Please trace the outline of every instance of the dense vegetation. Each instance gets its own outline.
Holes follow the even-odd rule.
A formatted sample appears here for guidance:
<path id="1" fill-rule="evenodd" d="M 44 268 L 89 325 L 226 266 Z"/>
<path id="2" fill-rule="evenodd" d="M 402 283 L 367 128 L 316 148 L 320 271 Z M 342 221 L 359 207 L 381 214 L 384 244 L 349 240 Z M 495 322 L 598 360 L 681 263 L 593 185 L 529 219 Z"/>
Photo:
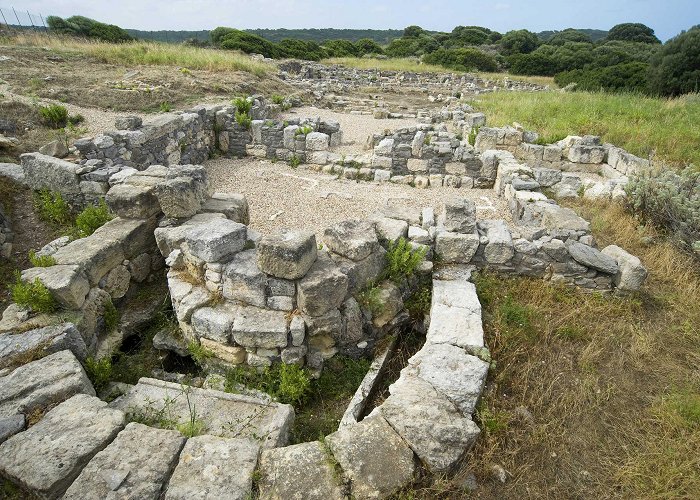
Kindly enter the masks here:
<path id="1" fill-rule="evenodd" d="M 73 16 L 65 19 L 55 16 L 48 16 L 47 23 L 50 30 L 56 33 L 79 37 L 95 39 L 108 42 L 123 42 L 132 40 L 132 37 L 123 29 L 114 25 L 102 23 L 86 17 L 80 16 Z"/>

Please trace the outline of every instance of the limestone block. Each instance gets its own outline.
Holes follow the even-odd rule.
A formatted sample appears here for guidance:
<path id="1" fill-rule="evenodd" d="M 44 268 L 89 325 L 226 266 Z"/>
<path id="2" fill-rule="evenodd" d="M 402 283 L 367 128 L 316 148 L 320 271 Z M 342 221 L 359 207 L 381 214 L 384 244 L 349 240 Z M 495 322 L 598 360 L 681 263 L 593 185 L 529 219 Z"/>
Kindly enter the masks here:
<path id="1" fill-rule="evenodd" d="M 90 286 L 87 280 L 82 273 L 79 266 L 75 265 L 55 265 L 48 267 L 44 267 L 32 268 L 22 271 L 22 280 L 26 282 L 33 282 L 37 279 L 43 283 L 60 305 L 68 309 L 78 309 L 82 306 L 89 291 Z"/>
<path id="2" fill-rule="evenodd" d="M 202 337 L 200 340 L 201 346 L 208 351 L 211 352 L 214 357 L 226 363 L 234 365 L 243 364 L 246 360 L 246 352 L 245 348 L 237 346 L 232 346 Z"/>
<path id="3" fill-rule="evenodd" d="M 437 233 L 435 240 L 435 251 L 442 261 L 446 263 L 458 263 L 465 264 L 469 263 L 476 253 L 479 246 L 479 237 L 476 233 L 466 234 L 442 231 Z"/>
<path id="4" fill-rule="evenodd" d="M 78 394 L 49 411 L 38 423 L 26 431 L 15 435 L 0 446 L 0 472 L 30 492 L 42 498 L 60 498 L 90 460 L 102 449 L 112 441 L 124 424 L 125 417 L 122 412 L 108 407 L 106 403 L 95 397 L 84 394 Z"/>
<path id="5" fill-rule="evenodd" d="M 288 323 L 285 312 L 281 311 L 274 311 L 253 307 L 242 307 L 237 312 L 232 325 L 232 335 L 234 340 L 239 344 L 245 347 L 259 347 L 266 348 L 287 347 L 287 339 Z"/>
<path id="6" fill-rule="evenodd" d="M 254 249 L 238 253 L 233 258 L 225 267 L 223 273 L 223 296 L 228 299 L 240 301 L 247 304 L 259 307 L 265 307 L 266 303 L 266 296 L 267 276 L 262 272 L 258 266 L 258 252 Z"/>
<path id="7" fill-rule="evenodd" d="M 113 299 L 118 299 L 124 297 L 129 288 L 131 276 L 126 266 L 120 265 L 114 268 L 106 275 L 105 280 L 104 290 L 108 292 Z"/>
<path id="8" fill-rule="evenodd" d="M 202 211 L 206 213 L 223 213 L 229 219 L 246 225 L 249 224 L 249 208 L 247 200 L 244 195 L 231 193 L 214 193 L 211 198 L 207 199 L 202 206 Z"/>
<path id="9" fill-rule="evenodd" d="M 302 278 L 311 267 L 317 256 L 317 247 L 315 235 L 311 231 L 297 230 L 281 230 L 261 238 L 257 245 L 258 259 L 258 267 L 265 273 L 280 278 L 292 280 Z"/>
<path id="10" fill-rule="evenodd" d="M 87 349 L 84 341 L 80 333 L 71 322 L 31 330 L 24 332 L 0 335 L 0 369 L 24 363 L 29 359 L 43 357 L 50 354 L 65 350 L 71 351 L 79 359 L 84 361 L 87 356 Z"/>
<path id="11" fill-rule="evenodd" d="M 619 267 L 615 258 L 605 254 L 590 246 L 574 241 L 568 240 L 566 246 L 569 253 L 577 262 L 583 265 L 609 274 L 615 275 L 619 272 Z"/>
<path id="12" fill-rule="evenodd" d="M 225 343 L 229 342 L 231 334 L 231 328 L 239 308 L 229 303 L 225 303 L 216 305 L 212 307 L 204 307 L 196 310 L 192 315 L 191 323 L 194 331 L 197 336 L 207 338 L 218 342 Z"/>
<path id="13" fill-rule="evenodd" d="M 385 217 L 380 217 L 375 219 L 376 230 L 380 238 L 385 241 L 392 242 L 397 240 L 400 238 L 407 238 L 409 223 L 403 220 L 402 220 Z"/>
<path id="14" fill-rule="evenodd" d="M 193 226 L 187 233 L 185 237 L 190 251 L 193 255 L 207 262 L 226 262 L 236 253 L 243 249 L 247 240 L 247 231 L 245 225 L 226 219 L 217 219 L 201 225 Z"/>
<path id="15" fill-rule="evenodd" d="M 344 299 L 348 289 L 348 277 L 342 273 L 331 259 L 325 256 L 319 258 L 311 267 L 308 272 L 298 283 L 298 305 L 302 312 L 311 316 L 319 316 L 339 306 Z"/>
<path id="16" fill-rule="evenodd" d="M 111 239 L 106 239 L 96 232 L 91 236 L 75 240 L 59 250 L 53 255 L 58 265 L 77 265 L 87 277 L 91 286 L 96 286 L 102 277 L 125 260 L 125 255 L 119 242 Z"/>
<path id="17" fill-rule="evenodd" d="M 485 245 L 484 252 L 484 256 L 489 264 L 504 264 L 510 260 L 514 255 L 514 249 L 511 234 L 508 228 L 503 220 L 489 221 L 486 235 L 489 242 Z"/>
<path id="18" fill-rule="evenodd" d="M 355 261 L 363 260 L 378 249 L 379 243 L 374 225 L 367 221 L 351 220 L 347 220 L 336 224 L 326 229 L 324 233 L 324 243 L 331 251 Z"/>
<path id="19" fill-rule="evenodd" d="M 319 132 L 311 132 L 306 135 L 306 142 L 305 140 L 306 151 L 326 151 L 329 149 L 330 137 L 326 134 Z"/>
<path id="20" fill-rule="evenodd" d="M 306 329 L 306 324 L 303 317 L 298 315 L 294 315 L 290 322 L 289 328 L 292 340 L 292 344 L 294 347 L 298 347 L 302 345 L 305 337 Z"/>
<path id="21" fill-rule="evenodd" d="M 108 191 L 105 197 L 107 205 L 112 212 L 120 217 L 134 219 L 143 219 L 148 218 L 161 212 L 160 204 L 154 193 L 153 187 L 147 186 L 140 186 L 128 184 L 117 184 Z"/>
<path id="22" fill-rule="evenodd" d="M 374 313 L 372 319 L 373 325 L 378 328 L 382 328 L 392 320 L 403 308 L 403 303 L 400 291 L 396 285 L 389 281 L 385 281 L 378 287 L 378 291 L 376 301 L 382 305 L 379 311 Z"/>
<path id="23" fill-rule="evenodd" d="M 185 443 L 185 439 L 178 431 L 153 428 L 137 423 L 130 423 L 117 436 L 111 444 L 94 456 L 66 492 L 63 499 L 68 500 L 91 500 L 97 498 L 117 497 L 147 499 L 158 499 Z"/>
<path id="24" fill-rule="evenodd" d="M 618 289 L 622 291 L 634 291 L 639 290 L 645 281 L 648 275 L 648 271 L 641 263 L 640 259 L 621 248 L 615 245 L 609 245 L 602 250 L 603 254 L 613 258 L 617 262 L 619 270 L 613 278 L 613 282 Z"/>
<path id="25" fill-rule="evenodd" d="M 441 218 L 445 228 L 448 231 L 466 234 L 472 233 L 476 226 L 476 208 L 474 202 L 468 199 L 452 199 L 446 201 L 443 210 Z"/>

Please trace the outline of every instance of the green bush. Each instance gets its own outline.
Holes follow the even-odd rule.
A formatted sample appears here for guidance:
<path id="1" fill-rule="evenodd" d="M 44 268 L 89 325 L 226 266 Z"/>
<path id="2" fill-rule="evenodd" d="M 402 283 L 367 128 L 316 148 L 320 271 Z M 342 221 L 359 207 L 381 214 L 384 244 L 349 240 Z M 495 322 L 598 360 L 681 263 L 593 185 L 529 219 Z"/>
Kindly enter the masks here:
<path id="1" fill-rule="evenodd" d="M 355 57 L 359 55 L 357 46 L 348 40 L 330 40 L 323 43 L 323 47 L 329 57 Z"/>
<path id="2" fill-rule="evenodd" d="M 98 392 L 105 387 L 112 380 L 112 365 L 110 357 L 105 357 L 97 360 L 92 357 L 88 357 L 85 361 L 84 367 L 87 375 L 94 387 Z"/>
<path id="3" fill-rule="evenodd" d="M 386 254 L 386 266 L 383 275 L 383 279 L 389 279 L 395 282 L 399 282 L 406 278 L 413 276 L 417 268 L 423 261 L 425 257 L 427 249 L 425 248 L 414 250 L 408 240 L 404 238 L 399 238 L 398 240 L 389 243 L 388 250 Z"/>
<path id="4" fill-rule="evenodd" d="M 250 128 L 252 123 L 252 119 L 249 113 L 242 112 L 236 111 L 234 115 L 237 124 L 245 128 Z"/>
<path id="5" fill-rule="evenodd" d="M 252 100 L 248 97 L 237 97 L 231 101 L 232 103 L 238 112 L 238 113 L 245 114 L 250 113 L 252 106 Z"/>
<path id="6" fill-rule="evenodd" d="M 691 29 L 678 35 L 665 43 L 657 53 L 651 58 L 648 76 L 649 90 L 652 94 L 666 96 L 677 96 L 685 93 L 700 92 L 700 26 L 696 26 Z"/>
<path id="7" fill-rule="evenodd" d="M 285 99 L 284 96 L 277 94 L 273 94 L 270 99 L 272 103 L 279 105 L 281 105 L 283 104 Z"/>
<path id="8" fill-rule="evenodd" d="M 55 192 L 45 189 L 35 193 L 35 207 L 38 214 L 41 219 L 47 222 L 61 226 L 69 225 L 72 219 L 70 207 L 60 193 Z"/>
<path id="9" fill-rule="evenodd" d="M 125 30 L 115 25 L 102 23 L 83 16 L 73 16 L 65 19 L 55 16 L 47 16 L 47 22 L 48 26 L 51 31 L 56 33 L 73 36 L 87 38 L 91 38 L 113 43 L 134 40 Z"/>
<path id="10" fill-rule="evenodd" d="M 587 91 L 600 91 L 619 92 L 623 91 L 636 92 L 644 92 L 647 87 L 646 76 L 650 65 L 640 62 L 632 62 L 606 67 L 596 68 L 588 67 L 559 73 L 554 77 L 555 83 L 561 87 L 574 83 L 576 90 Z"/>
<path id="11" fill-rule="evenodd" d="M 475 70 L 492 72 L 498 70 L 498 65 L 494 57 L 477 49 L 467 48 L 446 49 L 441 48 L 423 57 L 423 62 L 430 64 L 437 64 L 447 68 L 463 71 L 470 71 Z"/>
<path id="12" fill-rule="evenodd" d="M 627 202 L 632 211 L 642 220 L 651 223 L 669 233 L 682 249 L 693 253 L 700 258 L 700 171 L 697 167 L 689 166 L 684 169 L 678 174 L 668 170 L 664 170 L 653 172 L 643 172 L 631 175 L 630 180 L 626 187 L 628 198 Z"/>
<path id="13" fill-rule="evenodd" d="M 90 205 L 80 212 L 76 218 L 75 223 L 79 237 L 86 237 L 91 235 L 100 227 L 115 217 L 110 212 L 105 202 L 102 198 L 97 205 Z"/>
<path id="14" fill-rule="evenodd" d="M 21 276 L 18 275 L 15 283 L 11 287 L 12 300 L 19 306 L 30 309 L 35 312 L 42 313 L 51 313 L 56 311 L 58 306 L 54 298 L 44 284 L 37 278 L 32 282 L 26 282 L 22 281 Z"/>
<path id="15" fill-rule="evenodd" d="M 172 111 L 172 107 L 170 103 L 166 101 L 164 101 L 160 103 L 159 107 L 159 111 L 165 113 Z"/>
<path id="16" fill-rule="evenodd" d="M 277 390 L 277 395 L 280 401 L 295 406 L 299 406 L 308 397 L 310 389 L 310 378 L 308 372 L 297 364 L 283 364 L 279 365 L 279 386 Z"/>
<path id="17" fill-rule="evenodd" d="M 39 111 L 43 122 L 48 126 L 55 129 L 66 127 L 68 120 L 68 113 L 67 108 L 61 105 L 52 104 L 47 106 L 40 106 Z"/>
<path id="18" fill-rule="evenodd" d="M 187 347 L 191 357 L 195 362 L 198 366 L 203 367 L 207 359 L 211 358 L 214 354 L 209 350 L 202 346 L 199 342 L 193 340 L 189 342 Z"/>
<path id="19" fill-rule="evenodd" d="M 31 264 L 35 267 L 50 267 L 56 264 L 56 261 L 54 257 L 50 255 L 46 255 L 38 256 L 34 251 L 30 251 L 28 257 Z"/>
<path id="20" fill-rule="evenodd" d="M 506 55 L 510 55 L 520 53 L 529 53 L 535 50 L 538 46 L 540 42 L 538 37 L 536 34 L 524 29 L 507 32 L 499 42 L 501 52 Z"/>
<path id="21" fill-rule="evenodd" d="M 638 42 L 649 44 L 661 44 L 660 40 L 654 35 L 654 30 L 643 24 L 639 23 L 623 23 L 615 26 L 610 29 L 607 36 L 607 40 L 614 40 Z"/>
<path id="22" fill-rule="evenodd" d="M 311 381 L 307 370 L 295 364 L 276 364 L 261 371 L 251 366 L 238 366 L 227 371 L 226 375 L 225 392 L 236 392 L 239 385 L 265 392 L 284 403 L 291 404 L 298 407 L 304 402 L 310 393 Z"/>
<path id="23" fill-rule="evenodd" d="M 113 303 L 110 299 L 104 303 L 103 317 L 105 326 L 106 332 L 111 332 L 115 330 L 118 324 L 119 320 L 119 315 L 118 311 Z"/>
<path id="24" fill-rule="evenodd" d="M 467 138 L 468 142 L 471 146 L 475 145 L 476 138 L 478 134 L 480 127 L 481 126 L 474 126 L 470 131 Z"/>

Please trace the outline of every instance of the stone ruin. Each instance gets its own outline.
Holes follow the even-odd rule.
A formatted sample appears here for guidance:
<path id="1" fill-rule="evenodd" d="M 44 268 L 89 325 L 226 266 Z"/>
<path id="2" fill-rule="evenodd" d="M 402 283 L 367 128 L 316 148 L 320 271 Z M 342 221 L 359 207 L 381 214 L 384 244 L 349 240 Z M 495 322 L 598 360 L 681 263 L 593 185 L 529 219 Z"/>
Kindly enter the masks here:
<path id="1" fill-rule="evenodd" d="M 91 498 L 114 495 L 138 498 L 197 498 L 206 492 L 211 497 L 248 498 L 255 486 L 261 498 L 386 498 L 416 480 L 422 470 L 445 474 L 453 470 L 481 432 L 472 418 L 488 373 L 490 357 L 484 342 L 480 303 L 470 276 L 476 268 L 533 277 L 604 292 L 638 290 L 647 274 L 638 259 L 615 245 L 598 250 L 586 221 L 546 196 L 542 188 L 578 190 L 569 171 L 609 171 L 624 176 L 644 161 L 591 138 L 568 138 L 554 145 L 536 146 L 532 135 L 516 128 L 488 129 L 479 116 L 457 113 L 457 120 L 470 130 L 480 124 L 474 148 L 432 123 L 371 139 L 368 166 L 348 166 L 331 150 L 342 138 L 339 125 L 314 119 L 286 123 L 265 117 L 264 104 L 255 104 L 262 117 L 248 131 L 234 122 L 232 109 L 214 106 L 162 117 L 146 123 L 124 118 L 118 131 L 79 141 L 82 162 L 77 164 L 35 153 L 21 157 L 25 184 L 61 191 L 76 207 L 103 198 L 116 217 L 86 239 L 54 241 L 39 253 L 54 256 L 56 266 L 24 270 L 22 280 L 40 280 L 62 307 L 56 314 L 36 315 L 11 304 L 0 324 L 0 473 L 31 494 L 44 498 Z M 212 373 L 243 364 L 261 368 L 275 363 L 300 364 L 318 376 L 326 360 L 339 353 L 354 357 L 371 355 L 382 341 L 404 328 L 409 320 L 405 303 L 421 278 L 431 280 L 432 300 L 423 347 L 407 362 L 383 403 L 373 408 L 371 396 L 382 378 L 391 346 L 379 354 L 349 406 L 338 431 L 319 441 L 288 446 L 293 408 L 254 394 L 232 394 L 144 377 L 109 404 L 97 398 L 81 364 L 89 356 L 107 355 L 131 332 L 106 328 L 106 311 L 164 272 L 181 335 L 158 339 L 159 347 L 185 354 L 192 341 L 212 354 L 204 362 Z M 376 181 L 411 176 L 415 186 L 489 187 L 507 200 L 513 221 L 477 219 L 474 203 L 455 194 L 438 214 L 431 206 L 415 211 L 395 202 L 367 220 L 350 220 L 328 227 L 319 242 L 312 232 L 290 228 L 261 236 L 249 227 L 249 207 L 243 195 L 212 192 L 204 167 L 195 164 L 217 151 L 234 156 L 246 154 L 289 160 L 295 154 L 318 169 L 342 168 L 343 177 L 353 178 L 368 168 Z M 401 237 L 427 255 L 415 277 L 398 282 L 382 279 L 387 247 Z M 179 432 L 136 423 L 154 415 L 186 424 L 192 403 L 204 414 L 203 435 L 186 439 Z M 372 283 L 382 307 L 374 310 L 358 299 L 359 293 Z"/>

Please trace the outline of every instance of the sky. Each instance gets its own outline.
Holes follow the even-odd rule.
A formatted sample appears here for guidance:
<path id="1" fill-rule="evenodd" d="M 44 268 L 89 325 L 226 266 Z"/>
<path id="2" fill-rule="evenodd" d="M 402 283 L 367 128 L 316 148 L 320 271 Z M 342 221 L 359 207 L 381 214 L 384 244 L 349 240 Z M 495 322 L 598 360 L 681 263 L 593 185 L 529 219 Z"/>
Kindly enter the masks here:
<path id="1" fill-rule="evenodd" d="M 240 29 L 263 28 L 314 28 L 401 29 L 410 25 L 418 25 L 428 30 L 451 31 L 456 25 L 479 25 L 504 33 L 513 29 L 528 29 L 535 32 L 571 28 L 607 29 L 622 22 L 641 22 L 653 28 L 657 36 L 664 41 L 700 22 L 700 0 L 525 0 L 354 0 L 350 1 L 314 0 L 117 0 L 108 1 L 88 0 L 0 0 L 4 13 L 11 7 L 34 14 L 66 16 L 79 14 L 126 28 L 149 30 L 203 30 L 225 25 Z"/>

